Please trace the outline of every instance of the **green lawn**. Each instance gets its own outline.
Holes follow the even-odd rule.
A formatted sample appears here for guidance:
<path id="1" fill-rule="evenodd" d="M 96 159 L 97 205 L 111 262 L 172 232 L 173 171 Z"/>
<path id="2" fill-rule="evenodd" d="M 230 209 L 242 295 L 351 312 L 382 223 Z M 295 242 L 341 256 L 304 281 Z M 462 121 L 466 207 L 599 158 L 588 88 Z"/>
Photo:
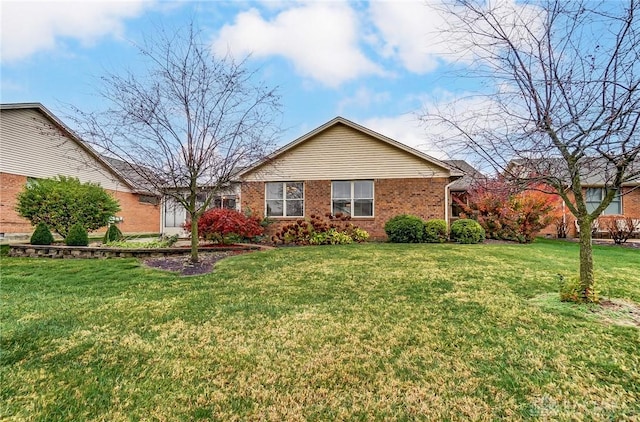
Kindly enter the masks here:
<path id="1" fill-rule="evenodd" d="M 213 275 L 183 278 L 142 267 L 134 260 L 41 260 L 2 258 L 0 413 L 1 420 L 403 420 L 486 420 L 504 419 L 565 420 L 637 420 L 640 416 L 640 328 L 612 323 L 626 316 L 599 312 L 597 308 L 558 303 L 558 274 L 577 275 L 577 244 L 541 240 L 533 245 L 406 245 L 376 244 L 278 249 L 233 257 L 219 262 Z M 595 246 L 596 274 L 602 296 L 640 303 L 640 250 Z"/>

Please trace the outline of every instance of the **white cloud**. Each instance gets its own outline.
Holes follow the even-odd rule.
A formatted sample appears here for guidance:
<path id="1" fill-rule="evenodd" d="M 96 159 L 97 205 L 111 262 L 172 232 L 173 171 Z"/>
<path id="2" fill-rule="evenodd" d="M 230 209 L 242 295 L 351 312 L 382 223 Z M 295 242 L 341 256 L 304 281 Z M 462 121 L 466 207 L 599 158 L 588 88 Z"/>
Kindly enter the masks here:
<path id="1" fill-rule="evenodd" d="M 271 20 L 265 20 L 257 9 L 253 9 L 240 13 L 232 25 L 224 25 L 213 44 L 214 51 L 219 54 L 224 54 L 230 50 L 235 56 L 251 54 L 255 57 L 281 56 L 292 62 L 297 72 L 305 77 L 314 79 L 329 87 L 336 87 L 346 81 L 370 74 L 383 74 L 382 70 L 368 59 L 359 49 L 359 38 L 358 19 L 356 13 L 346 2 L 314 2 L 306 4 L 300 4 L 279 13 Z"/>
<path id="2" fill-rule="evenodd" d="M 346 97 L 339 101 L 337 109 L 339 114 L 341 114 L 346 110 L 350 108 L 356 108 L 359 110 L 366 109 L 372 106 L 387 103 L 391 98 L 390 92 L 378 92 L 365 87 L 360 87 L 352 96 Z"/>
<path id="3" fill-rule="evenodd" d="M 381 37 L 379 41 L 381 44 L 380 55 L 397 60 L 408 70 L 414 73 L 426 73 L 436 69 L 440 59 L 451 54 L 455 49 L 446 39 L 440 29 L 444 27 L 445 21 L 441 14 L 422 0 L 404 0 L 400 1 L 378 1 L 370 3 L 370 16 Z"/>
<path id="4" fill-rule="evenodd" d="M 444 6 L 442 0 L 399 0 L 397 1 L 374 1 L 370 3 L 369 10 L 370 18 L 378 33 L 377 41 L 381 56 L 399 61 L 409 72 L 423 74 L 435 71 L 441 62 L 457 62 L 470 63 L 475 55 L 486 56 L 487 43 L 493 41 L 472 36 L 464 24 L 458 22 L 468 15 L 465 9 L 450 3 Z M 542 17 L 540 8 L 532 5 L 517 4 L 515 0 L 499 0 L 492 2 L 487 2 L 486 7 L 491 7 L 501 25 L 512 30 L 514 42 L 531 43 L 531 36 L 526 31 L 535 32 L 539 30 Z M 490 31 L 490 27 L 480 20 L 474 20 L 474 26 L 479 32 Z M 445 12 L 449 7 L 452 12 Z"/>
<path id="5" fill-rule="evenodd" d="M 387 117 L 374 117 L 358 122 L 366 127 L 392 139 L 425 153 L 435 158 L 442 159 L 448 158 L 445 153 L 434 143 L 434 138 L 431 138 L 414 114 L 404 114 L 402 115 Z"/>
<path id="6" fill-rule="evenodd" d="M 139 15 L 148 1 L 142 0 L 114 1 L 86 1 L 23 2 L 19 1 L 4 1 L 2 5 L 1 56 L 3 62 L 15 62 L 26 58 L 39 51 L 54 50 L 60 47 L 60 38 L 74 39 L 85 45 L 89 45 L 102 37 L 112 35 L 120 35 L 123 30 L 122 20 Z"/>

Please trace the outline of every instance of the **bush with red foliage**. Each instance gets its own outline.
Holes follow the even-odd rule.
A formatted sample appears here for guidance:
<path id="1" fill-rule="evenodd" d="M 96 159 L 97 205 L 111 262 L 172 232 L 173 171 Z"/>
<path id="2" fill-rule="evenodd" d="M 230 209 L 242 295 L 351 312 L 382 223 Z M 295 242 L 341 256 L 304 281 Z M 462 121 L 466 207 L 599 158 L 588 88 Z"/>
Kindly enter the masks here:
<path id="1" fill-rule="evenodd" d="M 530 243 L 540 231 L 554 221 L 557 216 L 559 200 L 558 195 L 551 195 L 543 192 L 543 186 L 531 186 L 528 190 L 520 191 L 514 186 L 501 179 L 493 179 L 476 184 L 468 191 L 467 203 L 457 202 L 462 206 L 465 215 L 478 221 L 485 230 L 487 238 L 519 241 L 521 243 Z"/>
<path id="2" fill-rule="evenodd" d="M 260 224 L 259 218 L 249 217 L 235 210 L 220 208 L 215 208 L 204 212 L 198 221 L 198 234 L 201 239 L 221 243 L 226 243 L 232 238 L 238 238 L 251 239 L 263 234 L 264 229 Z M 191 222 L 187 222 L 184 227 L 187 231 L 191 231 Z"/>
<path id="3" fill-rule="evenodd" d="M 299 219 L 295 222 L 284 226 L 271 238 L 274 243 L 288 243 L 302 245 L 338 244 L 356 242 L 363 242 L 369 237 L 368 233 L 351 223 L 351 216 L 340 214 L 332 215 L 328 212 L 325 216 L 328 220 L 323 220 L 319 215 L 311 215 L 309 220 L 303 219 Z"/>

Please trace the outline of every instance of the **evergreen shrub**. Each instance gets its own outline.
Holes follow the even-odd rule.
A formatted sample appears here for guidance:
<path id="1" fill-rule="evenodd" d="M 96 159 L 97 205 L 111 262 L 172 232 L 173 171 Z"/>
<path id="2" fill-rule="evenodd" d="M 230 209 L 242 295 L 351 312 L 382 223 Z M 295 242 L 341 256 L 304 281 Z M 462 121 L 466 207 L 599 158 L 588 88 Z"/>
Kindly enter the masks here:
<path id="1" fill-rule="evenodd" d="M 454 222 L 451 226 L 450 235 L 452 240 L 459 243 L 469 244 L 482 243 L 485 239 L 485 231 L 477 221 L 469 219 L 461 219 Z"/>
<path id="2" fill-rule="evenodd" d="M 384 228 L 390 242 L 395 243 L 418 243 L 423 242 L 425 234 L 425 221 L 416 216 L 403 214 L 394 217 L 387 221 Z"/>
<path id="3" fill-rule="evenodd" d="M 53 236 L 47 224 L 43 222 L 39 222 L 34 232 L 31 237 L 30 242 L 33 245 L 51 245 L 54 241 Z"/>
<path id="4" fill-rule="evenodd" d="M 448 229 L 447 224 L 445 220 L 439 219 L 433 219 L 425 222 L 425 234 L 424 241 L 428 243 L 442 243 L 447 241 L 448 237 Z"/>
<path id="5" fill-rule="evenodd" d="M 109 226 L 108 230 L 107 230 L 103 239 L 103 243 L 108 243 L 117 242 L 123 239 L 123 235 L 121 231 L 117 226 L 116 224 L 112 223 Z"/>
<path id="6" fill-rule="evenodd" d="M 68 246 L 87 246 L 89 242 L 88 237 L 88 232 L 81 224 L 77 223 L 72 225 L 66 238 L 65 239 L 65 244 Z"/>

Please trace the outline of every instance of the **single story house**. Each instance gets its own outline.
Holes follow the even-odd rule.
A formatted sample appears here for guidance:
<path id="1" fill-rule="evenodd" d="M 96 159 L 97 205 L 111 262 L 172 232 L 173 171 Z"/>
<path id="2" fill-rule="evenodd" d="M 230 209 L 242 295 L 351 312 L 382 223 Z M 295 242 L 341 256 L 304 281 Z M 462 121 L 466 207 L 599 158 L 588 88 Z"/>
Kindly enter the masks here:
<path id="1" fill-rule="evenodd" d="M 451 214 L 451 186 L 465 174 L 450 163 L 439 160 L 342 117 L 337 117 L 279 149 L 261 161 L 240 172 L 239 177 L 241 185 L 240 208 L 268 218 L 274 223 L 267 227 L 271 234 L 292 221 L 313 215 L 342 214 L 350 215 L 354 224 L 368 231 L 373 239 L 385 239 L 384 225 L 391 218 L 400 214 L 414 214 L 426 220 L 435 218 L 449 221 Z"/>
<path id="2" fill-rule="evenodd" d="M 623 183 L 618 193 L 593 225 L 594 234 L 598 236 L 607 236 L 607 231 L 605 221 L 613 219 L 620 220 L 631 218 L 636 226 L 636 238 L 640 233 L 640 175 L 636 175 Z M 591 211 L 598 207 L 604 198 L 606 189 L 609 185 L 607 178 L 612 174 L 609 164 L 599 158 L 586 157 L 584 164 L 581 169 L 581 178 L 582 192 L 586 202 L 587 210 Z M 523 160 L 511 160 L 507 167 L 507 177 L 514 178 L 539 174 L 543 175 L 550 174 L 556 175 L 565 185 L 568 190 L 572 181 L 561 159 L 553 159 Z M 579 233 L 575 218 L 562 199 L 558 199 L 558 213 L 566 226 L 568 236 L 577 237 Z M 556 224 L 552 224 L 542 231 L 543 234 L 556 235 Z M 640 163 L 637 159 L 632 165 L 632 169 L 640 167 Z"/>
<path id="3" fill-rule="evenodd" d="M 117 214 L 120 229 L 126 233 L 159 233 L 161 229 L 160 219 L 161 209 L 158 195 L 137 186 L 92 149 L 58 118 L 40 103 L 0 104 L 0 184 L 1 188 L 0 203 L 0 237 L 8 240 L 12 238 L 27 238 L 34 231 L 29 221 L 19 216 L 15 210 L 18 194 L 31 179 L 48 178 L 60 175 L 76 177 L 82 182 L 91 182 L 99 184 L 120 203 L 121 211 Z"/>

